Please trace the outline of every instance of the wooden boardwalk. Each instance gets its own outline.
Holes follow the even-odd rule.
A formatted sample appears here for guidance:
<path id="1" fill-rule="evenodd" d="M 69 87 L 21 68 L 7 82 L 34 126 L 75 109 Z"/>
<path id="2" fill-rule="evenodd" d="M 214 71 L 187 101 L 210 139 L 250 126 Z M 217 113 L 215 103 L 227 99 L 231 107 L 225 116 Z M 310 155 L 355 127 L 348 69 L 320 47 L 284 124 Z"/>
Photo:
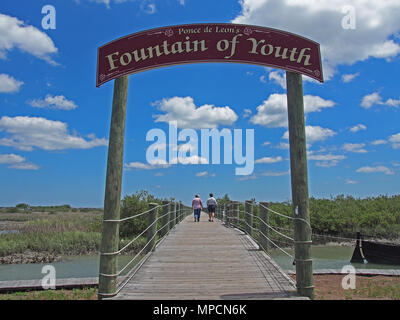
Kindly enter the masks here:
<path id="1" fill-rule="evenodd" d="M 258 250 L 258 246 L 244 233 L 234 228 L 227 228 L 219 222 L 208 222 L 207 215 L 203 214 L 199 222 L 193 222 L 192 215 L 188 217 L 172 231 L 120 292 L 113 299 L 165 300 L 170 299 L 178 300 L 207 299 L 278 299 L 294 297 L 296 292 L 294 282 L 270 257 L 263 252 Z"/>

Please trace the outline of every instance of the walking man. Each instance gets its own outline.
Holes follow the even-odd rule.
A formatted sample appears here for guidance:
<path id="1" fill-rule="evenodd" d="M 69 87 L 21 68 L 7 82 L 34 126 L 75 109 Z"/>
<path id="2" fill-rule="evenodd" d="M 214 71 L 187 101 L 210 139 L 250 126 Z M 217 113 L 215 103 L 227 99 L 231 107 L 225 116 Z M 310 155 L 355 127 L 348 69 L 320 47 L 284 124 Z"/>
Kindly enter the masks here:
<path id="1" fill-rule="evenodd" d="M 214 222 L 215 210 L 216 210 L 217 202 L 215 198 L 214 198 L 212 193 L 209 194 L 210 198 L 207 201 L 207 208 L 209 216 L 209 222 Z"/>

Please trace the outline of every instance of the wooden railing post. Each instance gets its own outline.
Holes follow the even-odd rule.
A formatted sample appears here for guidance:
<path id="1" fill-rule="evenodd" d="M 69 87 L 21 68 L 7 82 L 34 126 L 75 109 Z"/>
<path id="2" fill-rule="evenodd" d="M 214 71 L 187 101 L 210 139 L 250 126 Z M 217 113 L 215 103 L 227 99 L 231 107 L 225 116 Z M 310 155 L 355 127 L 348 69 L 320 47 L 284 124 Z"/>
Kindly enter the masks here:
<path id="1" fill-rule="evenodd" d="M 232 205 L 233 205 L 232 210 L 232 215 L 233 225 L 237 227 L 239 227 L 239 202 L 235 201 L 234 201 Z"/>
<path id="2" fill-rule="evenodd" d="M 126 110 L 129 76 L 123 76 L 114 80 L 114 86 L 113 101 L 110 130 L 105 191 L 102 236 L 100 248 L 100 253 L 112 253 L 118 251 L 119 247 L 119 222 L 115 221 L 120 219 L 120 204 L 123 166 L 123 157 L 125 130 Z M 99 276 L 98 299 L 102 298 L 101 293 L 109 295 L 116 292 L 117 282 L 117 276 L 110 276 L 117 274 L 117 255 L 101 254 L 100 257 Z"/>
<path id="3" fill-rule="evenodd" d="M 259 209 L 259 215 L 260 219 L 259 226 L 259 241 L 261 246 L 260 250 L 265 250 L 267 253 L 269 249 L 269 241 L 266 239 L 269 238 L 269 229 L 267 225 L 269 225 L 269 212 L 267 208 L 268 208 L 269 204 L 268 202 L 260 202 Z"/>
<path id="4" fill-rule="evenodd" d="M 169 205 L 167 204 L 171 202 L 166 200 L 162 202 L 163 207 L 162 210 L 162 214 L 163 218 L 161 220 L 161 226 L 162 230 L 160 230 L 160 236 L 161 238 L 165 236 L 168 233 L 169 229 L 169 223 L 170 215 L 169 213 L 171 205 Z"/>
<path id="5" fill-rule="evenodd" d="M 228 227 L 232 227 L 232 201 L 230 201 L 229 200 L 227 209 L 226 222 Z"/>
<path id="6" fill-rule="evenodd" d="M 146 249 L 144 251 L 147 253 L 154 250 L 156 241 L 156 237 L 155 236 L 157 232 L 157 223 L 155 222 L 157 218 L 158 207 L 158 203 L 150 203 L 149 206 L 150 210 L 148 214 L 148 226 L 149 228 L 146 233 L 147 239 Z"/>
<path id="7" fill-rule="evenodd" d="M 176 220 L 174 220 L 176 216 L 176 211 L 177 203 L 175 202 L 173 202 L 171 208 L 172 206 L 170 216 L 170 224 L 169 228 L 171 231 L 174 227 L 174 221 Z"/>
<path id="8" fill-rule="evenodd" d="M 181 201 L 180 202 L 180 208 L 179 217 L 179 221 L 180 223 L 183 219 L 183 205 Z"/>
<path id="9" fill-rule="evenodd" d="M 245 222 L 246 220 L 245 227 L 246 233 L 251 236 L 252 236 L 253 217 L 253 208 L 252 201 L 250 200 L 246 200 L 245 203 Z"/>
<path id="10" fill-rule="evenodd" d="M 304 109 L 303 92 L 302 75 L 297 73 L 286 71 L 288 119 L 290 152 L 290 158 L 293 216 L 295 217 L 294 224 L 295 255 L 296 267 L 296 277 L 297 293 L 302 296 L 306 296 L 313 299 L 314 295 L 313 272 L 311 253 L 311 231 L 309 207 L 308 178 L 306 140 Z"/>
<path id="11" fill-rule="evenodd" d="M 224 203 L 223 208 L 223 214 L 222 212 L 223 216 L 222 219 L 224 224 L 228 223 L 227 222 L 227 203 Z"/>

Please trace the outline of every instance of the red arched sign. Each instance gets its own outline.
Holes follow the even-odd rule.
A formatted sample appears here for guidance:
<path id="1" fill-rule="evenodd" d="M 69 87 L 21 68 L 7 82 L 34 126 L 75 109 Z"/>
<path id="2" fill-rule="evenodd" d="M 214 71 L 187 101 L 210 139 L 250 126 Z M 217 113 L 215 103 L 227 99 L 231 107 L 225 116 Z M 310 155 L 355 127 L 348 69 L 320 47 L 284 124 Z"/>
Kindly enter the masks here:
<path id="1" fill-rule="evenodd" d="M 211 62 L 228 62 L 253 64 L 274 67 L 303 74 L 322 82 L 323 77 L 319 44 L 306 38 L 280 30 L 256 26 L 220 23 L 222 24 L 196 24 L 172 26 L 144 31 L 132 34 L 106 44 L 98 49 L 97 87 L 120 76 L 165 66 L 188 63 Z"/>

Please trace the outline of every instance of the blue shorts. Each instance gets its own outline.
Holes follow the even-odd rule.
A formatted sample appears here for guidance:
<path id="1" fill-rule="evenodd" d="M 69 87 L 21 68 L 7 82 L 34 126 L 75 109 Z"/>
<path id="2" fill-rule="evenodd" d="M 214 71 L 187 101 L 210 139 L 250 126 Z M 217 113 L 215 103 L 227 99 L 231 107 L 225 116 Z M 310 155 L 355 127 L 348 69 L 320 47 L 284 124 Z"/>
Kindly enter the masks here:
<path id="1" fill-rule="evenodd" d="M 194 215 L 197 219 L 198 218 L 200 217 L 201 209 L 194 209 Z"/>

